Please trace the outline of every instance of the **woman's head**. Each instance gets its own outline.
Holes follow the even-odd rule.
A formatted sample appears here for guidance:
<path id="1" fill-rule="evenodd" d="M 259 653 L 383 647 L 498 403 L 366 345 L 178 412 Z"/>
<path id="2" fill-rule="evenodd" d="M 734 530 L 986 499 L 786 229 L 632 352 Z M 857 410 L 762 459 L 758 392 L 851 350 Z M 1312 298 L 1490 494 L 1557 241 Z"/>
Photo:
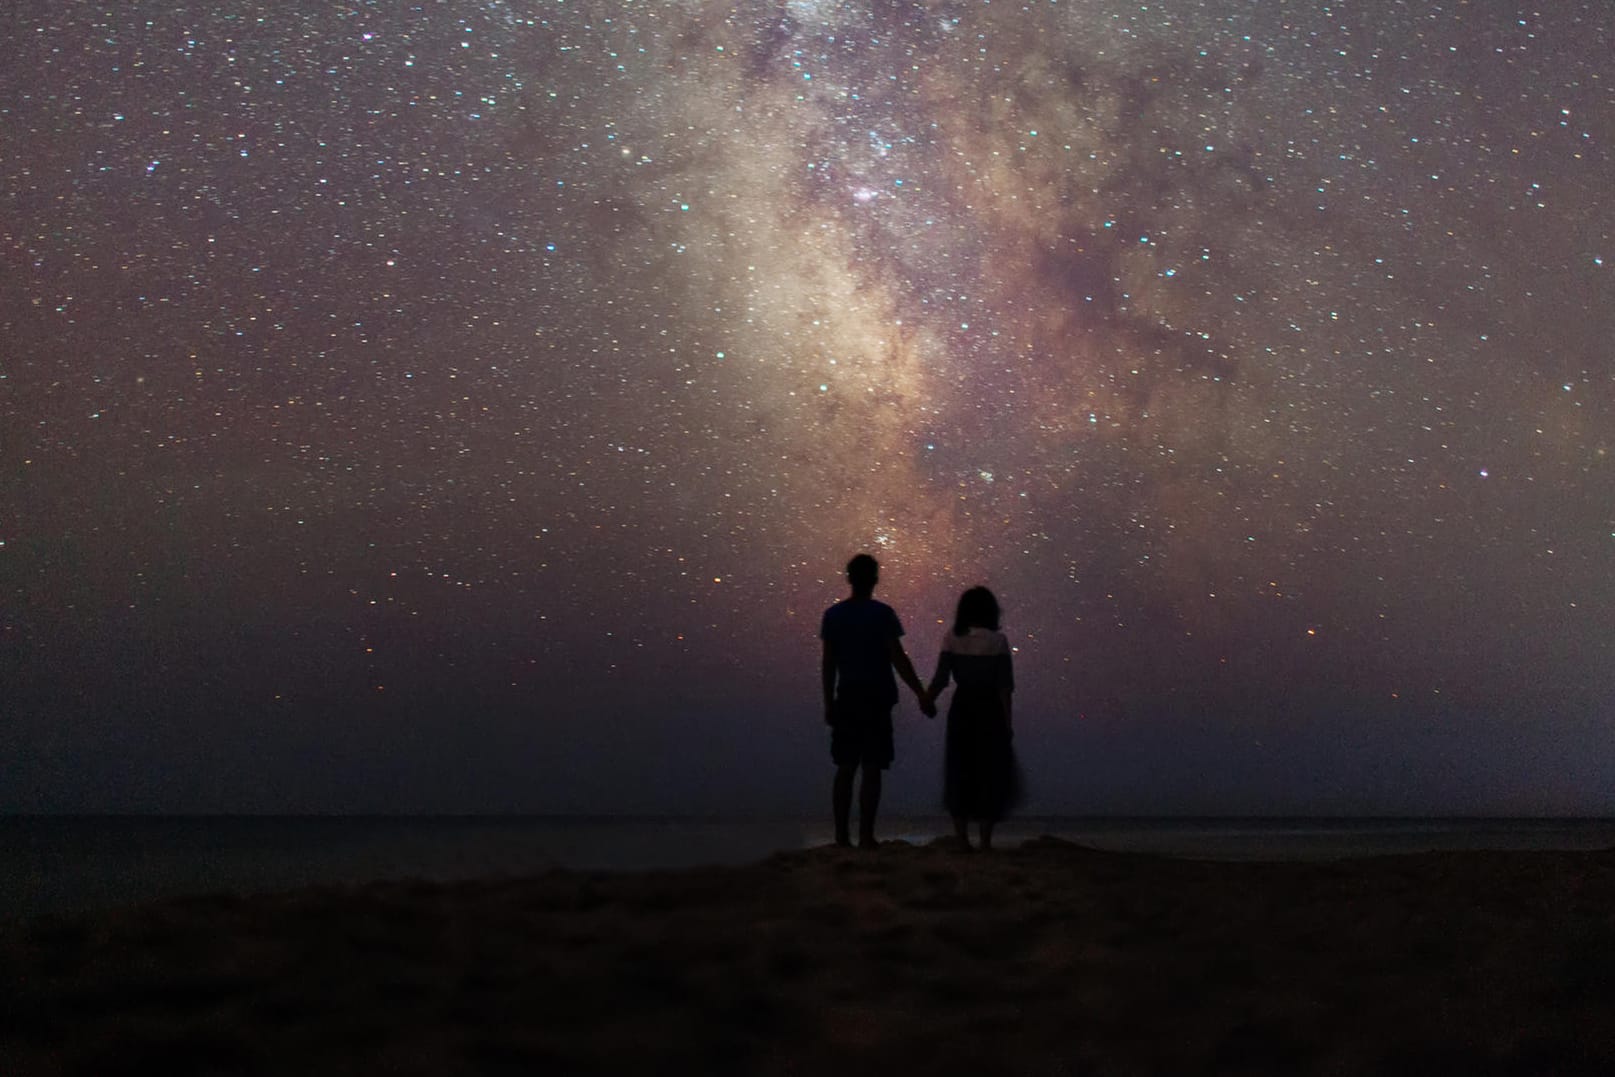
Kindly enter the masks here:
<path id="1" fill-rule="evenodd" d="M 995 631 L 999 629 L 1000 608 L 992 591 L 982 585 L 965 590 L 958 603 L 953 631 L 956 636 L 963 636 L 973 627 L 981 627 Z"/>

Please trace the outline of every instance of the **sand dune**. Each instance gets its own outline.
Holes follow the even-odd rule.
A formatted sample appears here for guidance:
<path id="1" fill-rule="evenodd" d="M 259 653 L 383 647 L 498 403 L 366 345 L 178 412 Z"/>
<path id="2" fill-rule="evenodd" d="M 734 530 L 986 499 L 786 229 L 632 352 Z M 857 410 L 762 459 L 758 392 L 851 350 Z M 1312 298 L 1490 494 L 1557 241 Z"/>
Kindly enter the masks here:
<path id="1" fill-rule="evenodd" d="M 1615 1073 L 1615 853 L 1452 853 L 1305 864 L 1210 863 L 1096 852 L 1050 838 L 988 855 L 892 844 L 873 852 L 821 849 L 779 854 L 756 866 L 631 874 L 553 873 L 533 879 L 446 884 L 398 882 L 270 895 L 181 899 L 76 918 L 39 918 L 0 930 L 0 1073 L 671 1073 L 752 1074 Z"/>

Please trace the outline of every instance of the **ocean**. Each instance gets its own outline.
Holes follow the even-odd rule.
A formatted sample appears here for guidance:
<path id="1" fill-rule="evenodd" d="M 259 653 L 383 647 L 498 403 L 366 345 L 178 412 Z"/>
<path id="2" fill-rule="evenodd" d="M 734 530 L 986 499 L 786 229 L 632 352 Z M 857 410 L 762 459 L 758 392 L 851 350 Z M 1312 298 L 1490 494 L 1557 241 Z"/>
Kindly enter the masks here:
<path id="1" fill-rule="evenodd" d="M 533 875 L 558 868 L 600 872 L 751 863 L 777 851 L 824 845 L 833 837 L 828 820 L 731 820 L 603 817 L 147 816 L 0 817 L 0 920 L 92 910 L 176 895 L 227 892 L 245 893 L 406 878 L 437 880 Z M 1300 819 L 1082 818 L 1030 817 L 1004 823 L 996 840 L 1005 847 L 1044 833 L 1101 849 L 1220 860 L 1315 860 L 1445 850 L 1589 850 L 1615 847 L 1615 819 Z M 881 840 L 924 843 L 952 831 L 946 818 L 883 818 Z"/>

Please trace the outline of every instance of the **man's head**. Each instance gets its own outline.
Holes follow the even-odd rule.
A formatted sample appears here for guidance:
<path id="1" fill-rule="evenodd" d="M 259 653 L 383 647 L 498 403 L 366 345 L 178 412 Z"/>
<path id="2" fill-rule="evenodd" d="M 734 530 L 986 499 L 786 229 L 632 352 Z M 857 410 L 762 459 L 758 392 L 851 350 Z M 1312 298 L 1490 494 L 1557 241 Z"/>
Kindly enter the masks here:
<path id="1" fill-rule="evenodd" d="M 847 564 L 846 573 L 848 581 L 855 595 L 866 597 L 872 594 L 879 579 L 879 566 L 875 558 L 869 554 L 861 553 L 852 558 Z"/>

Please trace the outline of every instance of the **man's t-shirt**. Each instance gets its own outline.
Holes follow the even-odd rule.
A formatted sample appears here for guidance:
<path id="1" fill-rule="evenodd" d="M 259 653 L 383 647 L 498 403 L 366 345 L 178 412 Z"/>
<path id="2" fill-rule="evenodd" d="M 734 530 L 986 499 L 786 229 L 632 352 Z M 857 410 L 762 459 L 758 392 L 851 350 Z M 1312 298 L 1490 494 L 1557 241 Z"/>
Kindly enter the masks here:
<path id="1" fill-rule="evenodd" d="M 889 707 L 898 702 L 898 690 L 891 663 L 890 642 L 904 634 L 895 610 L 874 598 L 848 598 L 827 609 L 822 620 L 820 637 L 831 645 L 837 672 L 836 699 Z"/>

